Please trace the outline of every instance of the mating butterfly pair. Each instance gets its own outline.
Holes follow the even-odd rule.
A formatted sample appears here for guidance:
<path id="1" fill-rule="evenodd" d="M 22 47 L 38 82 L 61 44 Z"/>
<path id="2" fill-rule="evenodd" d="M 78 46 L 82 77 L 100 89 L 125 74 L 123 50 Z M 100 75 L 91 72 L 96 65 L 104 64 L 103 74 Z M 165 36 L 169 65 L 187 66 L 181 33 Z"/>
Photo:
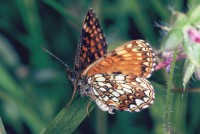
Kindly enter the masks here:
<path id="1" fill-rule="evenodd" d="M 149 107 L 154 101 L 154 90 L 151 84 L 146 80 L 154 70 L 155 65 L 155 61 L 154 54 L 152 49 L 146 41 L 140 40 L 135 40 L 128 42 L 112 51 L 107 54 L 107 45 L 106 40 L 100 27 L 99 23 L 93 10 L 91 8 L 87 14 L 84 21 L 79 43 L 76 51 L 75 62 L 75 66 L 73 71 L 68 69 L 68 76 L 74 86 L 75 89 L 79 90 L 81 95 L 85 95 L 90 97 L 91 99 L 95 101 L 99 108 L 112 114 L 114 110 L 130 111 L 131 112 L 135 111 L 138 112 L 143 109 Z"/>

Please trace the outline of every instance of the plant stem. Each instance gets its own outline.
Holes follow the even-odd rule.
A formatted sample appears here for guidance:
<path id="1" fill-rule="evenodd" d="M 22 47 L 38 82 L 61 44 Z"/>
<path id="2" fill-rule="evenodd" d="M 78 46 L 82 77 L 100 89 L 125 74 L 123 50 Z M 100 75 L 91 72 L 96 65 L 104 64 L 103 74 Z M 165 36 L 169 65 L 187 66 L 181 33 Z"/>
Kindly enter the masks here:
<path id="1" fill-rule="evenodd" d="M 176 50 L 174 51 L 173 60 L 171 64 L 171 68 L 170 70 L 169 79 L 167 85 L 166 100 L 166 104 L 164 116 L 164 132 L 166 133 L 170 133 L 171 129 L 170 123 L 171 111 L 171 103 L 173 98 L 171 94 L 172 80 L 173 82 L 174 69 L 177 55 L 177 51 Z"/>

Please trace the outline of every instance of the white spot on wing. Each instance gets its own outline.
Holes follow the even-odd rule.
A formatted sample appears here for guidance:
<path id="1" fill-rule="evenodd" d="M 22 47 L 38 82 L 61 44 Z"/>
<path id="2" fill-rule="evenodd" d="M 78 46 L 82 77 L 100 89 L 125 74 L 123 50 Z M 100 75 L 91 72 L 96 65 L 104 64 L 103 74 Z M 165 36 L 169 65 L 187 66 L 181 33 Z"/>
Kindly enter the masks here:
<path id="1" fill-rule="evenodd" d="M 119 100 L 115 97 L 111 98 L 112 100 L 118 102 Z"/>
<path id="2" fill-rule="evenodd" d="M 100 108 L 104 111 L 108 111 L 109 109 L 109 107 L 105 104 L 103 103 Z"/>
<path id="3" fill-rule="evenodd" d="M 125 92 L 124 91 L 119 89 L 120 90 L 116 90 L 117 92 L 123 95 Z"/>
<path id="4" fill-rule="evenodd" d="M 151 104 L 155 103 L 154 102 L 153 99 L 150 103 Z"/>
<path id="5" fill-rule="evenodd" d="M 123 50 L 118 52 L 116 53 L 120 55 L 122 54 L 126 54 L 128 52 L 126 50 Z"/>
<path id="6" fill-rule="evenodd" d="M 147 90 L 143 92 L 146 94 L 149 98 L 150 91 L 151 90 Z"/>
<path id="7" fill-rule="evenodd" d="M 149 46 L 150 44 L 146 42 L 146 45 Z"/>
<path id="8" fill-rule="evenodd" d="M 95 78 L 104 76 L 101 74 L 97 74 L 93 76 L 95 77 Z"/>
<path id="9" fill-rule="evenodd" d="M 143 48 L 140 50 L 145 51 L 146 51 L 146 48 Z"/>
<path id="10" fill-rule="evenodd" d="M 142 57 L 137 57 L 137 60 L 142 60 Z"/>
<path id="11" fill-rule="evenodd" d="M 135 48 L 133 48 L 132 50 L 133 52 L 137 52 L 139 51 Z"/>
<path id="12" fill-rule="evenodd" d="M 142 42 L 136 42 L 139 47 L 143 47 L 144 46 L 140 43 Z"/>
<path id="13" fill-rule="evenodd" d="M 97 82 L 99 86 L 103 86 L 106 85 L 102 82 Z"/>
<path id="14" fill-rule="evenodd" d="M 146 78 L 148 78 L 152 75 L 150 73 Z"/>
<path id="15" fill-rule="evenodd" d="M 98 105 L 100 109 L 104 111 L 108 111 L 109 109 L 109 107 L 101 101 L 98 99 L 95 100 L 95 101 L 97 105 Z"/>
<path id="16" fill-rule="evenodd" d="M 88 83 L 91 84 L 92 80 L 90 76 L 88 79 Z"/>
<path id="17" fill-rule="evenodd" d="M 150 58 L 146 58 L 147 61 L 151 61 L 151 59 Z"/>
<path id="18" fill-rule="evenodd" d="M 135 55 L 139 56 L 142 56 L 142 53 L 138 53 Z"/>
<path id="19" fill-rule="evenodd" d="M 140 112 L 140 110 L 139 109 L 135 109 L 135 112 Z"/>
<path id="20" fill-rule="evenodd" d="M 120 81 L 124 80 L 125 79 L 123 75 L 117 75 L 116 77 L 115 75 L 115 80 Z"/>
<path id="21" fill-rule="evenodd" d="M 123 88 L 124 91 L 128 93 L 132 93 L 133 92 L 129 89 L 125 88 Z"/>
<path id="22" fill-rule="evenodd" d="M 128 44 L 127 47 L 127 48 L 131 48 L 132 46 L 132 44 Z"/>
<path id="23" fill-rule="evenodd" d="M 98 96 L 99 94 L 93 86 L 93 90 L 94 94 Z"/>
<path id="24" fill-rule="evenodd" d="M 136 85 L 138 84 L 135 82 L 131 82 L 131 84 L 135 86 Z"/>
<path id="25" fill-rule="evenodd" d="M 143 65 L 149 66 L 149 62 L 143 62 Z"/>
<path id="26" fill-rule="evenodd" d="M 119 97 L 121 95 L 115 91 L 113 91 L 112 94 L 117 97 Z"/>
<path id="27" fill-rule="evenodd" d="M 141 79 L 137 77 L 135 80 L 138 82 L 142 82 Z"/>
<path id="28" fill-rule="evenodd" d="M 104 77 L 100 77 L 96 78 L 96 81 L 105 81 L 107 79 Z"/>
<path id="29" fill-rule="evenodd" d="M 145 88 L 148 89 L 147 85 L 145 83 L 141 83 L 140 85 Z"/>
<path id="30" fill-rule="evenodd" d="M 145 102 L 140 99 L 135 99 L 135 102 L 137 106 L 139 106 L 143 103 Z"/>
<path id="31" fill-rule="evenodd" d="M 149 98 L 148 97 L 144 97 L 143 100 L 146 102 L 148 102 Z"/>
<path id="32" fill-rule="evenodd" d="M 132 87 L 126 84 L 121 84 L 121 86 L 125 88 L 132 89 Z"/>
<path id="33" fill-rule="evenodd" d="M 155 93 L 153 93 L 153 100 L 155 97 Z"/>
<path id="34" fill-rule="evenodd" d="M 118 81 L 117 79 L 116 83 L 122 84 L 126 82 L 122 80 L 123 81 Z"/>
<path id="35" fill-rule="evenodd" d="M 110 83 L 104 84 L 108 87 L 111 88 L 112 87 Z"/>
<path id="36" fill-rule="evenodd" d="M 142 108 L 148 108 L 149 106 L 150 105 L 146 105 L 142 106 Z"/>
<path id="37" fill-rule="evenodd" d="M 126 54 L 122 55 L 122 56 L 128 59 L 131 58 L 132 55 L 130 54 Z"/>
<path id="38" fill-rule="evenodd" d="M 104 91 L 105 93 L 106 89 L 101 87 L 100 89 L 103 93 Z"/>
<path id="39" fill-rule="evenodd" d="M 133 108 L 137 108 L 137 106 L 133 104 L 130 105 L 131 110 Z"/>
<path id="40" fill-rule="evenodd" d="M 108 95 L 107 97 L 106 95 L 103 99 L 104 101 L 108 101 L 109 99 Z"/>

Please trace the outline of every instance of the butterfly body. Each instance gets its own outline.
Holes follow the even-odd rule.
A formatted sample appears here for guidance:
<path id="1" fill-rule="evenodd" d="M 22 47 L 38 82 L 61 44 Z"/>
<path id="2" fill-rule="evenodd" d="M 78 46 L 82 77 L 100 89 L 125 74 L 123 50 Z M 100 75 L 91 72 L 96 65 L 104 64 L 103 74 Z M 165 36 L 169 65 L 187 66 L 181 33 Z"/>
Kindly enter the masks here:
<path id="1" fill-rule="evenodd" d="M 79 44 L 77 48 L 75 59 L 75 64 L 74 71 L 68 71 L 68 76 L 74 87 L 76 89 L 80 92 L 81 96 L 88 96 L 95 101 L 99 108 L 112 114 L 116 110 L 134 112 L 132 111 L 138 112 L 150 106 L 154 101 L 155 95 L 153 87 L 147 79 L 151 74 L 154 70 L 155 65 L 155 61 L 154 54 L 152 49 L 148 43 L 142 40 L 133 40 L 128 42 L 112 51 L 107 53 L 107 43 L 94 12 L 92 9 L 90 9 L 84 21 L 80 39 Z"/>

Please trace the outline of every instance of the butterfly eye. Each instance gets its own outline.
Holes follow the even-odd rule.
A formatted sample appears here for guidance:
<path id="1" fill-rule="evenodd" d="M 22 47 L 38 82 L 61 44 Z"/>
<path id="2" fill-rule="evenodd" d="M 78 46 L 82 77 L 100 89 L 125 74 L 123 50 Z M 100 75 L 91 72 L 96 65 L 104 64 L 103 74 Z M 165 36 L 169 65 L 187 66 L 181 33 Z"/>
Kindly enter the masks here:
<path id="1" fill-rule="evenodd" d="M 67 73 L 67 76 L 69 80 L 73 83 L 75 83 L 76 79 L 76 73 L 74 71 L 70 71 L 70 69 Z"/>

